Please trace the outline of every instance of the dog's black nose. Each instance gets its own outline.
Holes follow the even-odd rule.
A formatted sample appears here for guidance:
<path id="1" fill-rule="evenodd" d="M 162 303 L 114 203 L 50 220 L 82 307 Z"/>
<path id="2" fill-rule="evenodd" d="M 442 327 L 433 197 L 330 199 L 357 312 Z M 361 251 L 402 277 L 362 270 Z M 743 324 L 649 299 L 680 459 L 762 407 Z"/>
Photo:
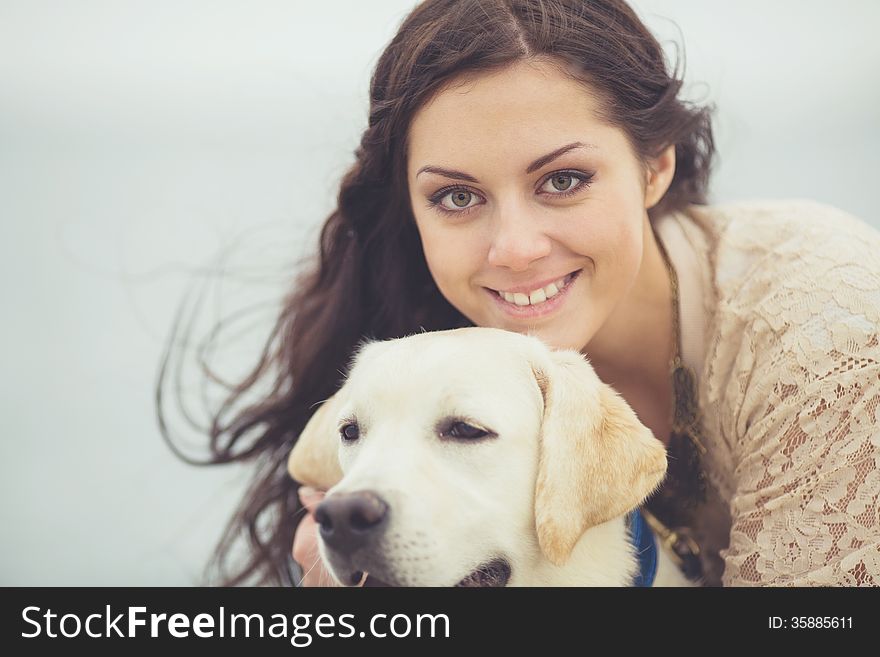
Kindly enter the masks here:
<path id="1" fill-rule="evenodd" d="M 327 545 L 333 549 L 346 554 L 350 554 L 362 547 L 372 538 L 378 534 L 388 513 L 388 505 L 372 491 L 359 491 L 351 493 L 343 493 L 333 494 L 326 498 L 315 509 L 314 516 L 320 527 L 320 534 Z"/>

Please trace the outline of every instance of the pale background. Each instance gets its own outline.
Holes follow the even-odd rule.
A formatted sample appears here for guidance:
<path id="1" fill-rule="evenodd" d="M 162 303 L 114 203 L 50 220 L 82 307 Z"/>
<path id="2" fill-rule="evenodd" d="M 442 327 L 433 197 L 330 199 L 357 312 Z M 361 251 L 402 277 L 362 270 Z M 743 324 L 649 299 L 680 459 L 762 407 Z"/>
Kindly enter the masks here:
<path id="1" fill-rule="evenodd" d="M 314 248 L 317 226 L 331 209 L 337 186 L 366 122 L 368 77 L 379 53 L 408 9 L 412 0 L 260 1 L 79 0 L 0 0 L 0 289 L 2 293 L 2 445 L 0 453 L 0 585 L 188 585 L 196 582 L 248 474 L 240 468 L 193 468 L 175 459 L 158 435 L 153 398 L 157 367 L 178 305 L 194 281 L 207 285 L 196 335 L 204 334 L 216 319 L 254 303 L 261 310 L 229 328 L 230 344 L 215 356 L 223 372 L 234 377 L 254 361 L 296 257 Z M 716 102 L 720 163 L 714 181 L 714 199 L 808 197 L 837 205 L 880 227 L 874 202 L 880 171 L 880 38 L 880 4 L 874 0 L 753 0 L 739 1 L 638 0 L 635 5 L 663 40 L 684 35 L 691 95 Z M 199 393 L 191 377 L 186 389 Z"/>

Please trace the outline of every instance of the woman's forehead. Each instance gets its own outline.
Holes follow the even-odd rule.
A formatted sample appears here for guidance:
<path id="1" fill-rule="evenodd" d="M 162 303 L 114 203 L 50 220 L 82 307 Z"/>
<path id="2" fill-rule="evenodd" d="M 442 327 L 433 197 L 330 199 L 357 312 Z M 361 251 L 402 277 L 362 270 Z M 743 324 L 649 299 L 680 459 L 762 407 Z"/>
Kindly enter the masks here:
<path id="1" fill-rule="evenodd" d="M 602 147 L 601 141 L 608 141 L 612 127 L 599 118 L 600 100 L 587 85 L 562 72 L 557 66 L 522 62 L 498 71 L 470 76 L 465 80 L 449 85 L 416 113 L 410 126 L 408 142 L 409 171 L 417 171 L 425 166 L 442 166 L 446 164 L 461 164 L 460 160 L 492 156 L 506 157 L 515 153 L 520 160 L 538 157 L 563 145 L 576 142 L 589 143 L 594 149 Z M 446 162 L 434 161 L 439 157 L 450 160 Z"/>

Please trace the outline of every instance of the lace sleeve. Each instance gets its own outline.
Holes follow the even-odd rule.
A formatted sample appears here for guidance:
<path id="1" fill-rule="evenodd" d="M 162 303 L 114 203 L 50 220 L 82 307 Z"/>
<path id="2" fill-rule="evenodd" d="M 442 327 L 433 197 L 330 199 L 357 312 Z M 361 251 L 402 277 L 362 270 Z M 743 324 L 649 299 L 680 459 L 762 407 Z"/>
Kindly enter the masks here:
<path id="1" fill-rule="evenodd" d="M 880 431 L 876 422 L 880 400 L 880 368 L 876 364 L 849 371 L 794 391 L 783 383 L 776 388 L 768 412 L 755 422 L 744 445 L 748 451 L 741 460 L 735 493 L 731 503 L 733 520 L 724 576 L 724 585 L 880 585 L 880 519 L 878 515 L 878 491 L 880 487 Z"/>
<path id="2" fill-rule="evenodd" d="M 792 269 L 787 267 L 781 283 L 767 276 L 749 288 L 756 293 L 741 300 L 750 318 L 729 385 L 731 404 L 727 411 L 737 426 L 729 428 L 734 444 L 734 478 L 731 502 L 732 526 L 723 579 L 724 586 L 880 585 L 880 340 L 880 269 L 877 256 L 856 246 L 856 264 L 852 264 L 853 250 L 845 255 L 849 264 L 801 250 Z M 777 251 L 772 262 L 781 262 Z"/>

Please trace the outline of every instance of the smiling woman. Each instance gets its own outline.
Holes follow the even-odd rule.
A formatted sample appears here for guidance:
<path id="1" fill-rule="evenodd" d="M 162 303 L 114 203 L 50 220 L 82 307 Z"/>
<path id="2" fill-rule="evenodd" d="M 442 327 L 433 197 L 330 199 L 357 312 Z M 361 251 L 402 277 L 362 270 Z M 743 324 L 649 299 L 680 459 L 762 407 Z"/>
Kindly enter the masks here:
<path id="1" fill-rule="evenodd" d="M 264 377 L 274 377 L 272 393 L 211 430 L 218 461 L 259 457 L 263 466 L 219 553 L 240 529 L 248 532 L 254 548 L 250 561 L 230 575 L 230 582 L 331 583 L 317 556 L 315 514 L 301 518 L 296 483 L 285 472 L 285 459 L 319 404 L 335 395 L 361 342 L 466 326 L 487 327 L 536 336 L 549 346 L 584 353 L 601 380 L 616 389 L 669 454 L 670 468 L 662 488 L 646 501 L 646 512 L 695 576 L 712 585 L 880 584 L 878 465 L 880 461 L 880 234 L 839 211 L 812 203 L 774 202 L 715 207 L 705 205 L 713 142 L 709 111 L 680 99 L 681 81 L 668 67 L 659 44 L 624 0 L 426 0 L 408 16 L 378 62 L 371 84 L 369 124 L 339 192 L 338 206 L 323 226 L 318 259 L 289 296 L 262 359 L 228 401 L 231 407 Z M 317 507 L 322 493 L 302 489 L 299 496 L 309 512 Z M 288 568 L 295 531 L 294 558 L 305 568 L 302 580 Z"/>
<path id="2" fill-rule="evenodd" d="M 631 287 L 654 288 L 666 278 L 664 264 L 651 239 L 651 229 L 644 212 L 656 205 L 668 188 L 675 169 L 674 147 L 667 147 L 656 157 L 647 157 L 633 149 L 625 131 L 601 118 L 604 113 L 597 93 L 553 59 L 531 58 L 492 73 L 466 77 L 436 95 L 414 118 L 409 131 L 408 158 L 410 201 L 429 270 L 442 295 L 475 324 L 529 332 L 556 346 L 580 350 L 592 340 L 606 342 L 626 326 L 644 334 L 644 328 L 631 325 L 636 316 L 650 322 L 654 314 L 618 307 L 619 321 L 608 321 L 618 302 L 626 297 L 641 305 L 640 296 L 625 295 Z"/>

